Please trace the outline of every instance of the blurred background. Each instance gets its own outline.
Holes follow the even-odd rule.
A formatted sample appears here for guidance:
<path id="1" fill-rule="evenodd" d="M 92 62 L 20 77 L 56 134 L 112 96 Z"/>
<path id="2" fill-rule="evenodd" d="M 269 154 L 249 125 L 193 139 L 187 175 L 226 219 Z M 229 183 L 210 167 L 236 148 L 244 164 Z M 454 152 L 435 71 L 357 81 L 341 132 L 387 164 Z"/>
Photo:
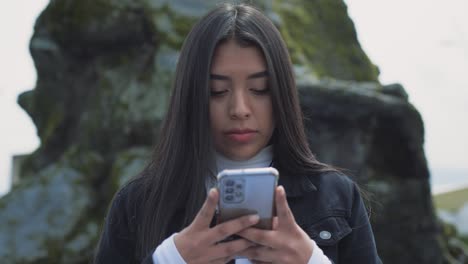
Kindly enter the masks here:
<path id="1" fill-rule="evenodd" d="M 382 84 L 401 83 L 408 94 L 409 100 L 420 113 L 424 122 L 425 134 L 424 148 L 431 176 L 430 180 L 431 188 L 438 214 L 445 221 L 454 224 L 462 235 L 468 236 L 468 124 L 467 119 L 468 107 L 468 17 L 465 13 L 468 8 L 468 2 L 464 0 L 431 1 L 417 0 L 412 1 L 398 0 L 389 1 L 363 0 L 345 0 L 350 18 L 354 23 L 361 46 L 369 58 L 380 70 L 379 80 Z M 20 93 L 34 88 L 36 84 L 36 70 L 28 48 L 36 19 L 49 2 L 44 0 L 29 1 L 19 0 L 0 2 L 0 31 L 2 35 L 0 54 L 0 120 L 2 125 L 0 140 L 0 196 L 5 194 L 11 189 L 12 175 L 12 155 L 28 154 L 37 149 L 40 143 L 36 133 L 36 129 L 30 118 L 23 109 L 18 106 L 17 98 Z"/>
<path id="2" fill-rule="evenodd" d="M 418 0 L 409 2 L 404 0 L 384 1 L 362 0 L 346 0 L 350 16 L 355 24 L 361 46 L 380 71 L 380 81 L 385 84 L 400 83 L 405 87 L 411 101 L 421 113 L 425 124 L 425 150 L 432 176 L 432 191 L 437 193 L 468 186 L 468 123 L 465 118 L 468 113 L 468 44 L 468 18 L 464 13 L 468 8 L 468 2 L 463 0 L 429 1 Z M 35 20 L 49 2 L 45 0 L 30 1 L 19 0 L 3 2 L 0 11 L 0 26 L 2 34 L 0 70 L 0 115 L 3 125 L 0 141 L 0 194 L 7 192 L 10 186 L 12 155 L 30 153 L 38 147 L 39 143 L 34 126 L 27 114 L 16 103 L 19 93 L 35 88 L 36 72 L 28 48 Z"/>

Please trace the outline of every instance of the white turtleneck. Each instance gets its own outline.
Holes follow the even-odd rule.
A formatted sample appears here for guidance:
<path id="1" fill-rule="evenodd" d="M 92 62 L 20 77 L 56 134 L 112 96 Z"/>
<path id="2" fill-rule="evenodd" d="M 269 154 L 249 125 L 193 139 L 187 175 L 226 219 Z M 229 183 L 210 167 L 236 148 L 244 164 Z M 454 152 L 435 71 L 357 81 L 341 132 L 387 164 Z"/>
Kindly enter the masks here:
<path id="1" fill-rule="evenodd" d="M 221 154 L 217 153 L 215 158 L 216 162 L 217 172 L 219 172 L 225 169 L 243 169 L 247 168 L 266 167 L 271 166 L 272 162 L 273 154 L 273 146 L 269 145 L 263 149 L 253 157 L 247 160 L 243 161 L 237 161 L 227 158 Z"/>
<path id="2" fill-rule="evenodd" d="M 214 168 L 213 170 L 216 174 L 225 169 L 240 169 L 262 167 L 268 167 L 272 165 L 273 152 L 273 148 L 271 145 L 266 147 L 249 160 L 239 161 L 231 160 L 216 152 Z M 174 236 L 178 233 L 175 233 L 165 240 L 157 247 L 152 256 L 154 264 L 170 263 L 173 264 L 186 264 L 176 247 L 174 241 Z M 332 262 L 324 255 L 322 250 L 318 247 L 314 241 L 312 240 L 314 247 L 313 252 L 308 264 L 328 264 Z M 209 190 L 216 185 L 216 179 L 211 176 L 208 176 L 206 184 L 207 190 Z M 247 259 L 236 259 L 236 264 L 251 264 L 251 262 Z"/>
<path id="3" fill-rule="evenodd" d="M 206 188 L 207 192 L 212 188 L 216 186 L 217 180 L 215 176 L 220 172 L 225 169 L 244 169 L 251 168 L 268 167 L 272 165 L 273 151 L 273 147 L 270 145 L 263 149 L 253 157 L 247 160 L 243 161 L 238 161 L 232 160 L 226 157 L 219 153 L 216 153 L 211 175 L 207 176 L 206 184 Z"/>

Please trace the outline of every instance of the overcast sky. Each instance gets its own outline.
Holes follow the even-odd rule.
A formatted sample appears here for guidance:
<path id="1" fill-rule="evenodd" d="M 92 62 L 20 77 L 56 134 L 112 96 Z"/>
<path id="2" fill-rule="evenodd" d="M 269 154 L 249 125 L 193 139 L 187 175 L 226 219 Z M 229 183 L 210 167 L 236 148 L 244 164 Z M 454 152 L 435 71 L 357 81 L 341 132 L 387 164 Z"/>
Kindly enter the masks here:
<path id="1" fill-rule="evenodd" d="M 385 84 L 396 82 L 403 84 L 410 96 L 410 100 L 422 114 L 425 123 L 426 135 L 425 151 L 431 168 L 468 168 L 468 17 L 464 13 L 468 8 L 468 0 L 447 0 L 443 1 L 423 0 L 346 0 L 349 9 L 349 13 L 355 24 L 361 44 L 372 61 L 379 66 L 381 72 L 380 81 Z M 35 128 L 27 115 L 16 103 L 16 98 L 20 92 L 32 89 L 35 85 L 36 74 L 28 47 L 35 19 L 48 2 L 44 0 L 18 0 L 0 2 L 0 31 L 2 35 L 0 45 L 0 165 L 0 195 L 8 190 L 10 184 L 11 162 L 11 155 L 31 152 L 39 146 Z"/>

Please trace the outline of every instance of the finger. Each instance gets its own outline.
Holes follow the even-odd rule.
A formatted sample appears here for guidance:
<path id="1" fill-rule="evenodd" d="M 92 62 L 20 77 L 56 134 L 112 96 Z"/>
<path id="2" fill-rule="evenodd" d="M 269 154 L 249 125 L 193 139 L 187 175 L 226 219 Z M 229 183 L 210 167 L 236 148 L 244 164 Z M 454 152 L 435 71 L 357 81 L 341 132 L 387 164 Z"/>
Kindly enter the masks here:
<path id="1" fill-rule="evenodd" d="M 283 186 L 278 186 L 276 190 L 275 201 L 276 205 L 276 209 L 278 220 L 278 228 L 287 228 L 285 229 L 293 228 L 295 225 L 295 220 L 287 202 L 285 190 L 284 190 Z"/>
<path id="2" fill-rule="evenodd" d="M 219 195 L 217 190 L 213 187 L 209 192 L 205 201 L 202 207 L 199 211 L 192 223 L 192 227 L 193 226 L 198 229 L 207 228 L 208 228 L 214 216 L 216 207 L 218 200 Z"/>
<path id="3" fill-rule="evenodd" d="M 257 229 L 259 228 L 249 228 L 236 233 L 236 234 L 259 245 L 273 248 L 277 248 L 280 242 L 276 241 L 274 234 L 275 236 L 276 231 Z"/>
<path id="4" fill-rule="evenodd" d="M 210 252 L 210 257 L 211 259 L 220 260 L 224 261 L 232 259 L 239 253 L 251 247 L 255 246 L 255 243 L 252 242 L 245 239 L 236 239 L 238 240 L 228 241 L 230 242 L 219 243 L 214 246 Z"/>
<path id="5" fill-rule="evenodd" d="M 272 228 L 273 230 L 277 230 L 278 228 L 278 218 L 276 215 L 274 218 L 273 216 L 272 224 Z"/>
<path id="6" fill-rule="evenodd" d="M 259 219 L 259 215 L 246 215 L 248 216 L 243 216 L 217 225 L 211 229 L 207 239 L 211 240 L 214 243 L 222 240 L 249 227 L 258 223 Z"/>
<path id="7" fill-rule="evenodd" d="M 257 246 L 259 247 L 251 247 L 239 253 L 239 255 L 247 258 L 255 263 L 260 263 L 265 262 L 270 263 L 278 259 L 275 254 L 274 250 L 270 248 L 262 246 Z"/>

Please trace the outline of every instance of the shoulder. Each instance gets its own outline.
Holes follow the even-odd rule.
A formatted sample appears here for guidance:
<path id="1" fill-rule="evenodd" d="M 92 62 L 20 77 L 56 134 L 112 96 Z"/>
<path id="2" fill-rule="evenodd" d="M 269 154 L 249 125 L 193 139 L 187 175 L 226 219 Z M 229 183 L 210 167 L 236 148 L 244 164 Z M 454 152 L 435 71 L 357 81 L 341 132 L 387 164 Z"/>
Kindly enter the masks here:
<path id="1" fill-rule="evenodd" d="M 114 197 L 114 201 L 116 202 L 123 203 L 127 202 L 133 203 L 134 201 L 142 199 L 142 195 L 144 192 L 144 185 L 145 178 L 140 177 L 132 180 L 128 182 L 117 191 Z"/>
<path id="2" fill-rule="evenodd" d="M 333 172 L 324 172 L 319 174 L 308 176 L 312 183 L 314 184 L 318 191 L 325 192 L 331 192 L 337 195 L 348 195 L 353 194 L 357 186 L 354 180 L 352 180 L 349 176 L 345 174 L 340 172 L 336 172 L 332 171 Z"/>
<path id="3" fill-rule="evenodd" d="M 143 201 L 144 185 L 144 178 L 137 178 L 125 184 L 121 189 L 117 191 L 112 200 L 109 210 L 108 216 L 110 223 L 114 222 L 114 224 L 124 224 L 130 226 L 134 226 L 141 205 Z M 116 220 L 119 223 L 115 223 Z"/>
<path id="4" fill-rule="evenodd" d="M 141 202 L 139 193 L 141 193 L 142 180 L 132 180 L 120 189 L 114 196 L 110 204 L 108 212 L 105 218 L 101 236 L 98 246 L 95 263 L 113 263 L 117 258 L 127 263 L 133 262 L 135 254 L 136 228 L 138 225 L 137 214 L 139 210 L 138 206 Z"/>
<path id="5" fill-rule="evenodd" d="M 360 199 L 359 189 L 355 181 L 345 174 L 340 172 L 324 172 L 322 173 L 308 176 L 309 180 L 313 183 L 316 188 L 313 197 L 318 200 L 319 204 L 318 207 L 326 211 L 330 210 L 334 211 L 339 210 L 346 212 L 345 215 L 349 216 L 351 213 L 353 205 L 356 199 Z"/>

